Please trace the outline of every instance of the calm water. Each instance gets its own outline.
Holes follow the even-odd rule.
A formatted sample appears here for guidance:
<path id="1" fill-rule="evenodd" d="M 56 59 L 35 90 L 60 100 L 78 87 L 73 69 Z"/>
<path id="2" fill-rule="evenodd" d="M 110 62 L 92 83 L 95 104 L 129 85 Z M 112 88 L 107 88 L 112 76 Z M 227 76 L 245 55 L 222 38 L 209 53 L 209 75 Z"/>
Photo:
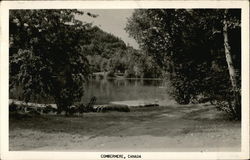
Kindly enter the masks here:
<path id="1" fill-rule="evenodd" d="M 169 97 L 167 93 L 167 83 L 162 80 L 155 80 L 135 79 L 93 79 L 84 85 L 84 95 L 82 98 L 81 102 L 85 104 L 89 103 L 91 97 L 95 96 L 97 99 L 96 104 L 106 104 L 112 101 L 138 100 L 148 100 L 153 102 L 158 101 L 167 100 L 168 102 Z M 19 87 L 10 92 L 10 98 L 23 100 L 22 89 Z M 54 103 L 52 97 L 47 97 L 43 98 L 38 95 L 37 99 L 33 99 L 30 101 L 37 103 Z"/>
<path id="2" fill-rule="evenodd" d="M 85 86 L 85 92 L 83 97 L 82 100 L 83 103 L 87 103 L 90 101 L 91 97 L 95 96 L 97 99 L 96 104 L 106 104 L 112 101 L 134 100 L 164 100 L 168 99 L 166 83 L 162 80 L 158 80 L 128 79 L 103 79 L 99 80 L 97 79 L 93 79 L 95 80 L 90 80 Z"/>

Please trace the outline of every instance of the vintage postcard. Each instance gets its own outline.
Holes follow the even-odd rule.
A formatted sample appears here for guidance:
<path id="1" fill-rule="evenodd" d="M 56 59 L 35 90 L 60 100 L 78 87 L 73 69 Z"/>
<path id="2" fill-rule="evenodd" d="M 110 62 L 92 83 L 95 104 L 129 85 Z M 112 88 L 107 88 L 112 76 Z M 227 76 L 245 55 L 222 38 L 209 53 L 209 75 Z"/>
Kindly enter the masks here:
<path id="1" fill-rule="evenodd" d="M 138 159 L 249 159 L 249 1 L 243 1 L 2 1 L 1 6 L 1 68 L 0 72 L 1 76 L 1 159 Z"/>

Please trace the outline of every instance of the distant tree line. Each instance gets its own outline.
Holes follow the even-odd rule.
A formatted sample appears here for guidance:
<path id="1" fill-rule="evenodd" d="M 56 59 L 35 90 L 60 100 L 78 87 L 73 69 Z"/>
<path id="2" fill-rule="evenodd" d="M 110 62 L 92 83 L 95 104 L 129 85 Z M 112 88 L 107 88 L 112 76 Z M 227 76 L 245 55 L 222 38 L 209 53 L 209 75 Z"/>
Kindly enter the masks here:
<path id="1" fill-rule="evenodd" d="M 123 76 L 127 78 L 158 78 L 162 76 L 162 71 L 152 57 L 142 53 L 142 51 L 134 49 L 132 46 L 127 45 L 119 38 L 109 33 L 103 31 L 95 25 L 91 31 L 91 35 L 90 39 L 91 43 L 84 46 L 91 68 L 90 66 L 92 72 L 108 72 L 108 76 L 114 77 L 116 73 Z"/>
<path id="2" fill-rule="evenodd" d="M 241 9 L 139 9 L 134 12 L 132 16 L 128 21 L 126 29 L 131 36 L 136 39 L 144 53 L 150 55 L 163 70 L 166 71 L 172 87 L 169 91 L 179 104 L 187 104 L 196 101 L 209 101 L 224 110 L 237 119 L 241 119 L 241 28 Z"/>

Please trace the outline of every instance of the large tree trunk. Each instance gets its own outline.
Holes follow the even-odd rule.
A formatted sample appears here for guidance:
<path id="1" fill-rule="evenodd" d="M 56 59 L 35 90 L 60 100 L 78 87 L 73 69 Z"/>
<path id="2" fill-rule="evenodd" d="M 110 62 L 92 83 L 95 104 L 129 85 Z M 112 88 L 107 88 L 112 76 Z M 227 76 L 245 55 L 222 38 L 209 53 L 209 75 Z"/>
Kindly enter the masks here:
<path id="1" fill-rule="evenodd" d="M 224 14 L 223 29 L 224 44 L 226 60 L 227 62 L 229 73 L 232 86 L 232 88 L 234 96 L 234 104 L 233 108 L 234 108 L 232 112 L 233 112 L 234 116 L 239 119 L 241 118 L 241 96 L 237 81 L 236 74 L 236 72 L 233 64 L 232 57 L 230 49 L 228 34 L 228 27 L 227 16 L 228 10 L 226 9 Z"/>

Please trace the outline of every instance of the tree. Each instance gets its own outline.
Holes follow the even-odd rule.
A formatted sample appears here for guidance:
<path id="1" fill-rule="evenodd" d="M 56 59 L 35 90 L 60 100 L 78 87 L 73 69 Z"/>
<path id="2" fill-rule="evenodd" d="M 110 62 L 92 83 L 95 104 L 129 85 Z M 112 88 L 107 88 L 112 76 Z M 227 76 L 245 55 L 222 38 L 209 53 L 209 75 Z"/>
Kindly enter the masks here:
<path id="1" fill-rule="evenodd" d="M 197 14 L 202 15 L 200 21 L 200 25 L 209 30 L 213 32 L 210 35 L 211 39 L 216 41 L 220 43 L 219 49 L 223 48 L 224 55 L 222 58 L 226 62 L 223 67 L 225 72 L 230 73 L 225 76 L 228 82 L 226 83 L 228 87 L 224 93 L 226 98 L 227 104 L 226 110 L 234 117 L 241 120 L 241 92 L 240 85 L 241 75 L 240 71 L 241 67 L 241 30 L 240 32 L 241 26 L 241 14 L 240 10 L 234 9 L 218 9 L 214 10 L 209 10 L 206 12 L 201 13 L 198 9 Z M 233 46 L 233 48 L 230 47 Z"/>
<path id="2" fill-rule="evenodd" d="M 240 119 L 240 91 L 239 87 L 240 75 L 238 71 L 240 68 L 240 10 L 234 9 L 158 9 L 141 9 L 135 11 L 132 16 L 128 21 L 126 29 L 130 35 L 136 39 L 140 46 L 147 54 L 151 55 L 164 71 L 168 72 L 170 82 L 172 86 L 171 93 L 178 103 L 184 104 L 188 104 L 202 95 L 206 97 L 212 101 L 216 101 L 218 106 L 227 101 L 226 108 L 236 118 Z M 233 46 L 230 52 L 230 45 Z M 231 91 L 233 91 L 233 97 Z"/>
<path id="3" fill-rule="evenodd" d="M 196 19 L 193 17 L 191 12 L 187 10 L 179 10 L 171 9 L 167 10 L 161 9 L 150 9 L 148 10 L 136 10 L 131 18 L 128 22 L 126 29 L 132 37 L 133 37 L 137 40 L 141 48 L 145 50 L 145 52 L 153 57 L 157 64 L 161 67 L 163 71 L 167 71 L 169 73 L 171 81 L 173 88 L 170 93 L 173 95 L 177 102 L 182 104 L 186 104 L 190 102 L 191 97 L 197 95 L 197 90 L 194 89 L 195 85 L 199 88 L 200 83 L 196 83 L 196 81 L 191 81 L 195 78 L 197 78 L 194 73 L 198 74 L 198 70 L 196 70 L 198 65 L 207 65 L 203 63 L 206 58 L 208 53 L 203 51 L 207 44 L 204 42 L 197 43 L 191 39 L 199 39 L 205 34 L 202 32 L 196 32 L 200 30 L 195 24 Z M 203 52 L 203 55 L 199 54 L 199 52 Z M 200 75 L 200 79 L 204 78 Z"/>
<path id="4" fill-rule="evenodd" d="M 37 96 L 41 96 L 46 97 L 51 96 L 57 105 L 59 113 L 64 109 L 68 114 L 70 106 L 76 101 L 80 100 L 83 94 L 83 82 L 87 79 L 89 72 L 89 66 L 82 46 L 89 43 L 88 37 L 90 36 L 89 32 L 91 25 L 87 23 L 83 23 L 74 18 L 75 14 L 79 14 L 83 15 L 84 13 L 77 10 L 11 10 L 9 22 L 10 26 L 10 89 L 20 86 L 23 87 L 25 100 L 27 102 L 33 99 Z M 92 16 L 89 12 L 88 15 Z"/>
<path id="5" fill-rule="evenodd" d="M 239 24 L 239 21 L 236 22 L 236 24 L 228 19 L 228 9 L 225 9 L 223 23 L 223 35 L 224 39 L 225 55 L 228 67 L 228 69 L 232 86 L 232 90 L 234 95 L 234 106 L 231 106 L 232 110 L 233 113 L 236 117 L 241 118 L 241 96 L 240 89 L 237 82 L 237 77 L 235 68 L 233 64 L 232 57 L 231 49 L 230 45 L 228 41 L 229 41 L 228 34 L 228 25 L 234 25 Z"/>

